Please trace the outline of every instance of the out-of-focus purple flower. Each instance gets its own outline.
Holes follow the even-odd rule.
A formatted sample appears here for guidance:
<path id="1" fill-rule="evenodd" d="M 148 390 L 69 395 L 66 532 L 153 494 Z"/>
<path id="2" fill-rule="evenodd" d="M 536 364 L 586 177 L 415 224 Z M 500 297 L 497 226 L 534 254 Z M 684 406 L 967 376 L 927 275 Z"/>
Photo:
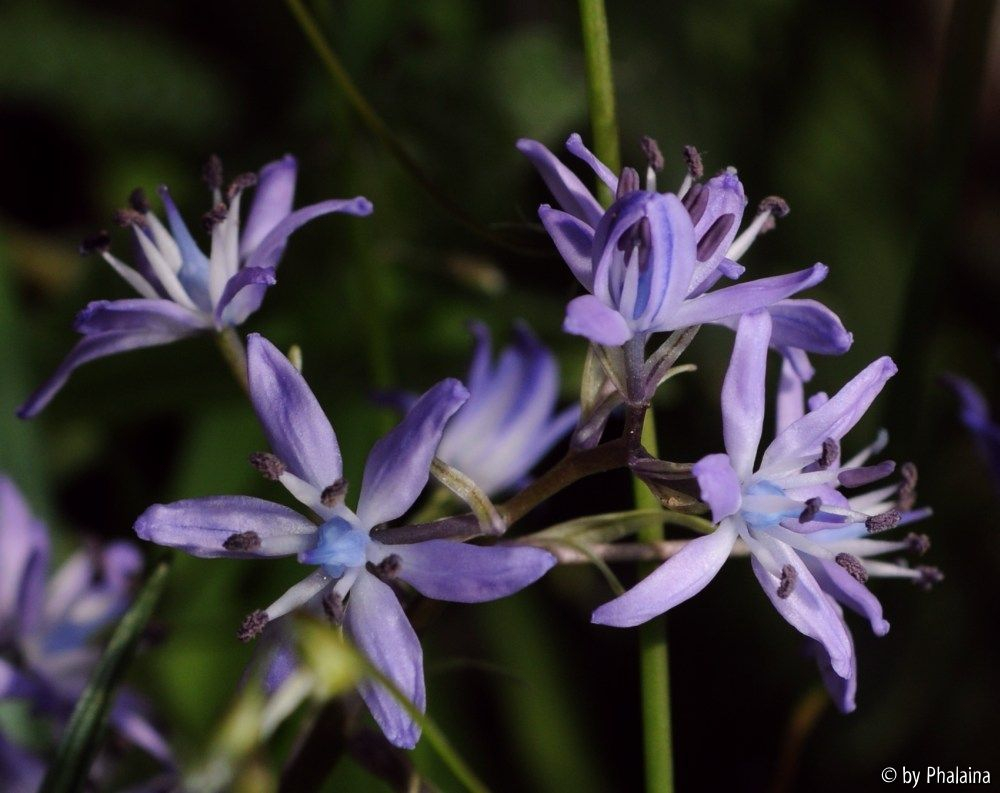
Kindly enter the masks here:
<path id="1" fill-rule="evenodd" d="M 0 699 L 14 698 L 28 700 L 36 710 L 62 721 L 68 718 L 102 652 L 92 639 L 122 615 L 131 600 L 133 578 L 141 571 L 142 559 L 135 546 L 122 542 L 111 543 L 100 551 L 78 553 L 70 557 L 46 584 L 50 553 L 48 532 L 43 524 L 34 518 L 13 482 L 0 475 Z M 121 691 L 111 710 L 110 721 L 118 733 L 166 764 L 172 763 L 169 747 L 144 716 L 145 705 L 128 691 Z M 25 772 L 25 779 L 34 779 L 34 759 L 9 742 L 0 747 L 0 767 L 13 763 Z"/>
<path id="2" fill-rule="evenodd" d="M 946 375 L 943 380 L 954 390 L 960 402 L 960 420 L 973 435 L 982 455 L 992 471 L 996 483 L 1000 484 L 1000 426 L 993 420 L 989 406 L 981 391 L 967 379 L 953 375 Z"/>
<path id="3" fill-rule="evenodd" d="M 270 342 L 255 333 L 248 338 L 248 373 L 252 402 L 274 453 L 255 456 L 255 463 L 265 475 L 282 483 L 292 495 L 322 519 L 320 526 L 289 508 L 251 497 L 209 497 L 150 507 L 134 526 L 139 537 L 199 556 L 255 558 L 292 555 L 317 569 L 265 610 L 251 613 L 240 632 L 245 640 L 260 634 L 267 623 L 305 604 L 319 601 L 334 620 L 342 621 L 354 644 L 422 711 L 425 705 L 422 653 L 416 636 L 389 582 L 399 578 L 427 597 L 458 602 L 479 602 L 506 596 L 539 579 L 556 561 L 548 552 L 528 547 L 485 547 L 441 540 L 386 546 L 370 536 L 372 528 L 400 517 L 412 506 L 428 481 L 430 468 L 447 421 L 468 400 L 468 392 L 456 379 L 443 380 L 419 398 L 398 426 L 375 444 L 367 460 L 356 511 L 346 507 L 341 455 L 334 431 L 302 376 Z M 394 745 L 412 749 L 419 737 L 419 728 L 384 687 L 367 681 L 360 691 L 376 721 Z"/>
<path id="4" fill-rule="evenodd" d="M 810 410 L 804 413 L 802 382 L 788 362 L 784 364 L 778 407 L 778 431 L 754 470 L 764 420 L 766 355 L 772 323 L 766 310 L 757 310 L 740 319 L 733 355 L 722 391 L 723 430 L 726 454 L 707 455 L 692 469 L 718 528 L 709 535 L 696 539 L 631 590 L 594 611 L 593 622 L 623 627 L 641 624 L 696 594 L 715 576 L 739 539 L 750 549 L 754 573 L 775 608 L 793 626 L 822 647 L 822 665 L 846 682 L 835 694 L 842 709 L 853 707 L 854 646 L 837 602 L 867 617 L 875 633 L 882 636 L 888 629 L 880 604 L 865 585 L 869 575 L 903 577 L 928 585 L 941 579 L 936 569 L 887 563 L 871 558 L 900 550 L 926 551 L 927 538 L 915 535 L 897 543 L 870 536 L 926 516 L 929 510 L 914 510 L 916 471 L 910 464 L 901 468 L 902 482 L 849 498 L 840 492 L 876 483 L 896 470 L 890 461 L 869 465 L 867 460 L 884 446 L 884 436 L 848 460 L 841 459 L 840 441 L 860 419 L 897 368 L 887 356 L 874 361 L 830 399 L 820 394 L 809 401 Z"/>
<path id="5" fill-rule="evenodd" d="M 482 322 L 469 323 L 476 344 L 465 384 L 471 396 L 447 424 L 436 454 L 441 460 L 470 477 L 483 492 L 492 497 L 509 489 L 525 479 L 543 456 L 573 428 L 579 416 L 579 405 L 573 405 L 556 414 L 559 380 L 558 364 L 554 356 L 522 322 L 515 325 L 513 343 L 501 350 L 496 361 L 492 361 L 491 338 L 488 328 Z M 409 409 L 415 401 L 415 396 L 405 395 L 392 400 L 402 408 Z"/>
<path id="6" fill-rule="evenodd" d="M 203 253 L 180 214 L 166 186 L 158 188 L 168 224 L 164 225 L 152 211 L 141 189 L 130 196 L 130 207 L 116 212 L 116 222 L 133 230 L 135 267 L 130 267 L 109 252 L 110 239 L 105 231 L 83 242 L 82 253 L 99 253 L 138 294 L 139 298 L 91 301 L 76 318 L 75 330 L 84 336 L 53 374 L 17 411 L 22 419 L 37 415 L 59 391 L 76 368 L 95 359 L 130 350 L 166 344 L 191 335 L 240 325 L 259 307 L 268 288 L 275 283 L 275 271 L 291 234 L 312 219 L 333 212 L 367 217 L 373 207 L 365 197 L 324 201 L 292 211 L 297 171 L 296 158 L 288 155 L 264 166 L 258 174 L 241 174 L 224 190 L 221 163 L 213 157 L 204 172 L 213 196 L 213 208 L 201 219 L 211 238 L 210 254 Z M 256 185 L 256 192 L 241 234 L 240 209 L 243 192 Z"/>
<path id="7" fill-rule="evenodd" d="M 606 346 L 621 345 L 636 336 L 682 328 L 708 322 L 734 327 L 741 314 L 767 306 L 773 315 L 772 345 L 794 362 L 805 380 L 813 373 L 805 353 L 839 354 L 847 350 L 853 340 L 834 313 L 815 301 L 787 298 L 818 283 L 828 274 L 822 263 L 798 272 L 709 291 L 721 278 L 738 279 L 745 270 L 737 262 L 760 233 L 789 210 L 782 199 L 767 198 L 743 234 L 737 235 L 747 200 L 734 168 L 702 182 L 700 161 L 691 165 L 691 173 L 677 194 L 656 192 L 656 172 L 663 167 L 662 156 L 648 138 L 643 143 L 649 157 L 645 189 L 640 189 L 638 172 L 628 167 L 617 177 L 584 146 L 579 135 L 571 135 L 566 144 L 570 152 L 587 163 L 618 198 L 605 212 L 586 186 L 541 143 L 523 138 L 516 145 L 534 164 L 562 210 L 542 205 L 539 217 L 570 269 L 590 294 L 575 299 L 568 305 L 564 329 Z"/>

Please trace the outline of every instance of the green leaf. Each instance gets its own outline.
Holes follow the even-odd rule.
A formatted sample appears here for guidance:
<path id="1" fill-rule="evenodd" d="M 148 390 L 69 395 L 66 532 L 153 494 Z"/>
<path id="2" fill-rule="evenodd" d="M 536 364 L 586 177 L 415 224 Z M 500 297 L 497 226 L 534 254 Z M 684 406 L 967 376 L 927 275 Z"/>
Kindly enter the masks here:
<path id="1" fill-rule="evenodd" d="M 58 748 L 56 758 L 50 767 L 41 787 L 41 793 L 58 793 L 81 790 L 104 733 L 108 713 L 114 697 L 115 690 L 134 656 L 140 636 L 162 594 L 171 566 L 171 557 L 166 556 L 156 563 L 134 602 L 117 626 L 86 688 L 77 703 Z"/>

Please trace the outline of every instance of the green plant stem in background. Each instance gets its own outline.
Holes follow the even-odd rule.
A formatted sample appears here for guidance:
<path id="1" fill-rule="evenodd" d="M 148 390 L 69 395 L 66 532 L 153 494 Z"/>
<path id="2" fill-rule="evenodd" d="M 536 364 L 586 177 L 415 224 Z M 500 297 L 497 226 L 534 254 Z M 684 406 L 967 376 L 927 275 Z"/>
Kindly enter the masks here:
<path id="1" fill-rule="evenodd" d="M 361 92 L 347 71 L 320 28 L 315 18 L 300 0 L 286 0 L 286 4 L 321 61 L 333 83 L 344 95 L 362 122 L 431 198 L 469 230 L 501 247 L 516 253 L 533 256 L 550 256 L 550 247 L 534 248 L 519 245 L 473 217 L 447 195 L 427 174 Z"/>
<path id="2" fill-rule="evenodd" d="M 216 335 L 217 344 L 223 357 L 234 377 L 243 390 L 249 395 L 249 390 L 246 352 L 242 342 L 234 328 L 227 328 Z"/>
<path id="3" fill-rule="evenodd" d="M 640 626 L 640 670 L 646 786 L 651 793 L 670 793 L 673 789 L 673 755 L 670 719 L 668 652 L 665 619 L 661 617 Z M 607 16 L 603 0 L 579 0 L 586 63 L 589 106 L 595 154 L 614 172 L 620 171 L 620 154 Z M 642 444 L 651 455 L 658 457 L 655 424 L 651 411 L 646 411 L 642 432 Z M 635 503 L 638 508 L 659 508 L 659 501 L 637 478 L 634 482 Z M 648 526 L 638 533 L 639 542 L 657 542 L 664 538 L 663 526 Z M 606 205 L 613 198 L 606 186 L 599 182 L 597 191 Z M 640 575 L 644 575 L 657 565 L 648 563 L 640 566 Z"/>
<path id="4" fill-rule="evenodd" d="M 117 686 L 133 658 L 141 635 L 163 592 L 171 565 L 172 556 L 162 556 L 154 566 L 132 605 L 118 624 L 85 690 L 77 702 L 59 745 L 56 756 L 49 768 L 41 788 L 41 793 L 66 793 L 83 789 L 92 763 L 103 735 L 107 717 Z"/>

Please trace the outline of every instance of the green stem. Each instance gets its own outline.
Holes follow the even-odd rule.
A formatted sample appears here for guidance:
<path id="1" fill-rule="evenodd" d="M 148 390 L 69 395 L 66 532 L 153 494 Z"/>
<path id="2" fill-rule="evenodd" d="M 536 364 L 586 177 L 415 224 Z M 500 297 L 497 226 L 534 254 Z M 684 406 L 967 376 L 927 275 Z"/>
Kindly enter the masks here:
<path id="1" fill-rule="evenodd" d="M 604 0 L 579 0 L 586 68 L 588 99 L 591 120 L 594 152 L 616 174 L 620 169 L 620 154 L 611 61 L 609 34 Z M 598 196 L 607 205 L 613 197 L 606 185 L 598 180 Z"/>
<path id="2" fill-rule="evenodd" d="M 552 254 L 547 247 L 540 249 L 519 245 L 473 217 L 447 195 L 426 173 L 358 88 L 323 33 L 316 20 L 301 0 L 286 0 L 286 4 L 321 61 L 334 85 L 341 91 L 362 122 L 409 174 L 428 194 L 437 203 L 471 231 L 501 247 L 516 253 L 533 256 L 548 256 Z"/>
<path id="3" fill-rule="evenodd" d="M 647 623 L 640 628 L 640 665 L 646 781 L 647 790 L 656 793 L 671 793 L 673 789 L 673 766 L 669 695 L 668 653 L 665 620 L 661 617 Z M 579 0 L 587 72 L 588 96 L 595 153 L 614 173 L 620 169 L 620 155 L 607 17 L 604 0 Z M 653 457 L 658 457 L 654 419 L 650 411 L 646 411 L 642 432 L 642 444 Z M 637 478 L 634 482 L 635 503 L 638 508 L 659 508 L 658 500 Z M 638 535 L 639 542 L 659 542 L 665 537 L 662 524 L 641 529 Z M 599 195 L 606 204 L 611 200 L 610 191 L 602 184 L 598 184 Z M 644 575 L 657 565 L 647 563 L 640 566 L 640 575 Z"/>
<path id="4" fill-rule="evenodd" d="M 170 558 L 168 555 L 156 564 L 132 605 L 119 622 L 86 688 L 77 702 L 59 745 L 55 759 L 49 768 L 40 790 L 44 793 L 62 793 L 84 789 L 89 770 L 102 738 L 108 713 L 112 703 L 116 687 L 133 658 L 142 632 L 163 592 L 170 568 Z"/>
<path id="5" fill-rule="evenodd" d="M 234 377 L 244 392 L 249 393 L 246 352 L 242 342 L 234 329 L 229 327 L 215 335 L 217 345 L 223 357 Z"/>

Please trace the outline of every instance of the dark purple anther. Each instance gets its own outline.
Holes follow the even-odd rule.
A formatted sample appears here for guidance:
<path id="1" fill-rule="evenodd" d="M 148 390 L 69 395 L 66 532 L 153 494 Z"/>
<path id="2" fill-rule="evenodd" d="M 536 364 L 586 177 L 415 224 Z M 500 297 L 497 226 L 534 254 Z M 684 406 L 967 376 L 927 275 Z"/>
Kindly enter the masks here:
<path id="1" fill-rule="evenodd" d="M 640 140 L 640 145 L 647 160 L 649 167 L 656 172 L 662 171 L 664 164 L 664 158 L 656 140 L 649 136 L 643 136 Z"/>
<path id="2" fill-rule="evenodd" d="M 136 211 L 143 214 L 148 213 L 150 208 L 145 192 L 142 188 L 137 187 L 130 193 L 129 200 L 130 206 Z"/>
<path id="3" fill-rule="evenodd" d="M 616 193 L 616 198 L 619 199 L 627 195 L 640 189 L 640 179 L 637 170 L 631 167 L 626 167 L 622 169 Z"/>
<path id="4" fill-rule="evenodd" d="M 915 584 L 923 590 L 928 591 L 935 585 L 940 583 L 944 580 L 944 576 L 942 572 L 939 568 L 931 566 L 920 566 L 916 568 L 920 576 L 915 580 Z"/>
<path id="5" fill-rule="evenodd" d="M 228 187 L 226 193 L 226 197 L 228 201 L 232 201 L 235 196 L 244 190 L 257 185 L 257 175 L 252 172 L 247 172 L 237 176 Z"/>
<path id="6" fill-rule="evenodd" d="M 123 228 L 127 228 L 131 226 L 146 227 L 146 219 L 143 213 L 131 208 L 124 208 L 116 211 L 113 216 L 113 222 L 117 225 Z"/>
<path id="7" fill-rule="evenodd" d="M 340 479 L 323 489 L 320 499 L 324 506 L 332 508 L 342 502 L 347 492 L 348 484 L 345 479 Z"/>
<path id="8" fill-rule="evenodd" d="M 911 462 L 906 462 L 900 468 L 900 473 L 902 480 L 897 496 L 897 505 L 900 510 L 905 512 L 913 509 L 915 505 L 917 496 L 916 491 L 916 486 L 918 479 L 918 473 L 916 465 Z"/>
<path id="9" fill-rule="evenodd" d="M 929 536 L 925 534 L 911 533 L 905 539 L 908 549 L 920 556 L 925 555 L 929 550 L 931 546 L 931 542 Z"/>
<path id="10" fill-rule="evenodd" d="M 109 250 L 111 242 L 110 236 L 106 230 L 101 230 L 95 234 L 88 236 L 81 241 L 79 248 L 80 255 L 86 256 L 95 253 L 104 253 Z"/>
<path id="11" fill-rule="evenodd" d="M 828 438 L 823 441 L 821 455 L 816 461 L 816 465 L 819 470 L 827 470 L 837 460 L 839 453 L 839 444 L 832 438 Z"/>
<path id="12" fill-rule="evenodd" d="M 202 216 L 202 225 L 205 231 L 211 232 L 217 225 L 225 220 L 228 214 L 228 209 L 225 204 L 220 202 Z"/>
<path id="13" fill-rule="evenodd" d="M 255 610 L 246 617 L 243 622 L 237 633 L 237 638 L 243 642 L 248 642 L 256 638 L 263 632 L 269 621 L 267 614 L 263 611 L 259 610 Z"/>
<path id="14" fill-rule="evenodd" d="M 696 258 L 701 262 L 707 261 L 716 253 L 718 248 L 725 240 L 727 234 L 735 221 L 735 216 L 731 213 L 726 213 L 717 218 L 705 232 L 697 243 Z"/>
<path id="15" fill-rule="evenodd" d="M 278 457 L 273 454 L 265 452 L 259 452 L 250 454 L 249 459 L 250 464 L 267 479 L 272 481 L 276 481 L 285 473 L 286 469 L 285 465 Z"/>
<path id="16" fill-rule="evenodd" d="M 870 533 L 877 533 L 889 530 L 896 527 L 901 522 L 901 514 L 896 508 L 880 514 L 868 517 L 865 522 L 866 529 Z"/>
<path id="17" fill-rule="evenodd" d="M 339 626 L 343 624 L 345 613 L 345 605 L 341 596 L 332 589 L 322 598 L 322 605 L 325 612 L 333 624 Z"/>
<path id="18" fill-rule="evenodd" d="M 806 500 L 806 505 L 798 519 L 799 523 L 806 523 L 814 519 L 818 513 L 822 505 L 821 499 L 818 497 L 814 497 Z"/>
<path id="19" fill-rule="evenodd" d="M 843 470 L 838 475 L 838 482 L 846 488 L 855 488 L 867 485 L 882 479 L 891 474 L 895 469 L 896 465 L 894 461 L 885 461 L 875 465 Z"/>
<path id="20" fill-rule="evenodd" d="M 761 201 L 758 207 L 758 212 L 768 212 L 773 218 L 783 218 L 789 214 L 790 208 L 786 200 L 779 196 L 768 196 Z"/>
<path id="21" fill-rule="evenodd" d="M 786 599 L 791 595 L 795 588 L 798 578 L 797 570 L 791 565 L 787 564 L 782 567 L 779 585 L 777 589 L 777 594 L 779 598 Z"/>
<path id="22" fill-rule="evenodd" d="M 223 179 L 223 166 L 221 160 L 217 155 L 213 154 L 209 158 L 202 170 L 202 177 L 207 186 L 213 190 L 221 190 Z"/>
<path id="23" fill-rule="evenodd" d="M 227 550 L 245 552 L 258 550 L 261 545 L 261 540 L 259 535 L 253 531 L 247 531 L 230 535 L 223 543 L 223 548 Z"/>
<path id="24" fill-rule="evenodd" d="M 835 562 L 844 569 L 856 580 L 861 583 L 866 583 L 868 579 L 868 574 L 866 569 L 860 560 L 856 557 L 850 554 L 844 553 L 838 553 L 835 558 Z"/>
<path id="25" fill-rule="evenodd" d="M 710 194 L 703 184 L 694 184 L 687 192 L 682 200 L 683 205 L 687 209 L 693 224 L 696 226 L 704 214 L 709 202 Z"/>
<path id="26" fill-rule="evenodd" d="M 704 169 L 702 159 L 699 151 L 694 145 L 685 145 L 682 151 L 682 154 L 689 174 L 695 180 L 701 179 L 704 173 Z"/>
<path id="27" fill-rule="evenodd" d="M 370 562 L 365 563 L 367 571 L 384 582 L 389 583 L 398 576 L 402 566 L 402 560 L 397 554 L 391 554 L 386 557 L 377 565 Z"/>

